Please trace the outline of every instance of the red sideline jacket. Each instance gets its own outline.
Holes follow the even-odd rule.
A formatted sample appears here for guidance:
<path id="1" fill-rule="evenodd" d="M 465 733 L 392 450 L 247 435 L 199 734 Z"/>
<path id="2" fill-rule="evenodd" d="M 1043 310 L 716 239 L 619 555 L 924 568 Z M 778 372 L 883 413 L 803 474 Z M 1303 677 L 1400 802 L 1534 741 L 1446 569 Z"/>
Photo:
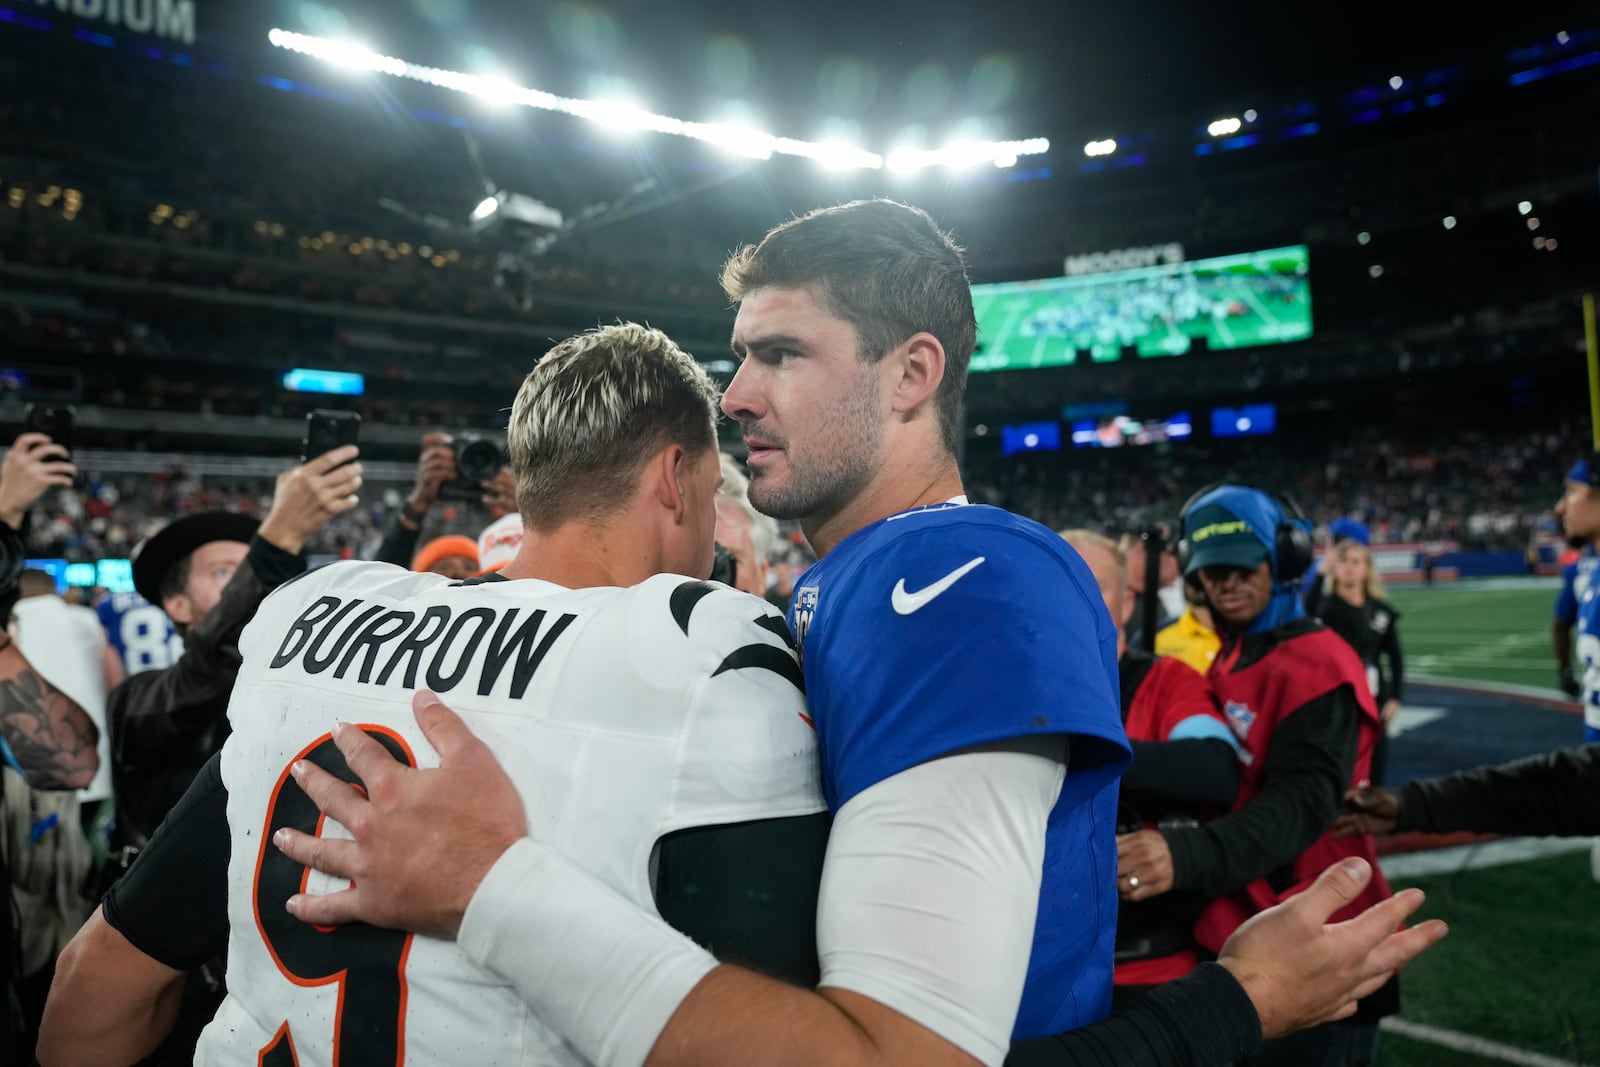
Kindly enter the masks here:
<path id="1" fill-rule="evenodd" d="M 1217 657 L 1208 675 L 1229 723 L 1244 744 L 1244 765 L 1235 810 L 1248 804 L 1260 789 L 1273 731 L 1279 723 L 1303 705 L 1349 684 L 1361 709 L 1356 759 L 1349 787 L 1367 784 L 1372 751 L 1383 726 L 1359 659 L 1343 640 L 1325 628 L 1295 628 L 1258 659 L 1239 669 L 1240 652 L 1248 642 L 1234 641 Z M 1195 931 L 1198 943 L 1216 953 L 1227 938 L 1244 920 L 1304 890 L 1325 868 L 1346 857 L 1359 856 L 1373 865 L 1373 879 L 1358 900 L 1335 914 L 1330 921 L 1345 921 L 1393 894 L 1377 867 L 1371 836 L 1332 838 L 1330 829 L 1290 863 L 1284 876 L 1258 879 L 1234 894 L 1212 901 L 1203 912 Z"/>

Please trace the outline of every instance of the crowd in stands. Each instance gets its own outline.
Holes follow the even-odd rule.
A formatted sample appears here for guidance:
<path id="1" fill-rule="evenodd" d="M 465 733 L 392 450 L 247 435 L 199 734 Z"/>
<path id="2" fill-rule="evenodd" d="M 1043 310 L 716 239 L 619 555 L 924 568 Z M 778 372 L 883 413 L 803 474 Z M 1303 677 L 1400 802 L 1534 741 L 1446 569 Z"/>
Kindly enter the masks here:
<path id="1" fill-rule="evenodd" d="M 44 500 L 35 513 L 27 542 L 30 555 L 79 561 L 127 557 L 139 542 L 170 520 L 195 513 L 222 510 L 261 517 L 269 509 L 274 487 L 271 478 L 219 477 L 192 474 L 176 467 L 145 474 L 99 475 L 87 472 L 81 487 L 57 490 Z M 308 544 L 307 552 L 321 558 L 372 558 L 387 522 L 403 505 L 402 487 L 369 482 L 363 494 L 363 505 L 328 522 Z M 490 519 L 474 504 L 445 504 L 429 516 L 423 539 L 460 532 L 475 537 Z"/>
<path id="2" fill-rule="evenodd" d="M 1121 449 L 1116 451 L 1037 453 L 1004 459 L 989 454 L 969 462 L 975 495 L 1056 528 L 1082 523 L 1086 516 L 1098 516 L 1113 528 L 1131 529 L 1150 521 L 1172 521 L 1195 487 L 1221 481 L 1273 486 L 1295 495 L 1319 529 L 1341 517 L 1357 517 L 1371 528 L 1373 543 L 1446 541 L 1477 549 L 1522 549 L 1536 536 L 1556 532 L 1551 508 L 1561 488 L 1557 478 L 1565 460 L 1584 448 L 1582 428 L 1570 423 L 1543 430 L 1519 433 L 1480 431 L 1447 442 L 1394 433 L 1372 433 L 1341 441 L 1287 437 Z"/>
<path id="3" fill-rule="evenodd" d="M 1559 488 L 1550 474 L 1583 448 L 1582 430 L 1574 423 L 1539 431 L 1475 433 L 1445 443 L 1398 435 L 1367 434 L 1340 443 L 1292 438 L 1211 443 L 1195 442 L 1162 447 L 1033 454 L 1004 459 L 970 449 L 967 463 L 972 495 L 1059 529 L 1084 524 L 1090 515 L 1110 529 L 1132 529 L 1151 521 L 1172 521 L 1194 487 L 1220 481 L 1274 486 L 1296 495 L 1320 531 L 1340 517 L 1355 517 L 1369 526 L 1373 543 L 1450 542 L 1469 549 L 1519 549 L 1556 530 L 1550 508 Z M 204 475 L 171 466 L 148 473 L 104 475 L 89 470 L 78 487 L 58 490 L 41 503 L 30 532 L 29 551 L 40 557 L 86 560 L 126 557 L 143 537 L 170 518 L 217 509 L 264 515 L 274 489 L 269 478 Z M 372 558 L 387 523 L 403 504 L 403 485 L 368 481 L 361 507 L 332 520 L 312 541 L 308 551 L 323 557 Z M 428 517 L 422 539 L 456 533 L 476 536 L 489 519 L 475 504 L 443 504 Z"/>

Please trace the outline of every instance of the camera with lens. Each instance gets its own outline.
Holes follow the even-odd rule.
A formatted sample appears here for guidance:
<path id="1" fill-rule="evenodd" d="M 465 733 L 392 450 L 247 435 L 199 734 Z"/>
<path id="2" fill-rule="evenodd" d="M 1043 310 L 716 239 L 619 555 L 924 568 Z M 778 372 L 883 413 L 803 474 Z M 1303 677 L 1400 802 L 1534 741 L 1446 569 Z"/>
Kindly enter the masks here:
<path id="1" fill-rule="evenodd" d="M 504 450 L 499 441 L 486 435 L 462 434 L 453 439 L 451 446 L 454 456 L 457 476 L 440 487 L 439 494 L 442 499 L 465 501 L 478 501 L 484 494 L 483 483 L 497 476 L 504 465 Z"/>

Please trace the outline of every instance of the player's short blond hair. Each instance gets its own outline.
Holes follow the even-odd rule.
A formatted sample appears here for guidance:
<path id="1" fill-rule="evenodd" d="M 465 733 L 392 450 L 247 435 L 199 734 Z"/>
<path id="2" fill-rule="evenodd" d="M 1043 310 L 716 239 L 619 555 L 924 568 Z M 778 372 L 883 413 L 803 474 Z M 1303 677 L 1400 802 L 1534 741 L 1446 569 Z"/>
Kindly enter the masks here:
<path id="1" fill-rule="evenodd" d="M 546 532 L 574 519 L 599 520 L 617 511 L 633 496 L 643 463 L 662 449 L 676 443 L 697 458 L 715 449 L 719 392 L 702 367 L 661 331 L 626 322 L 587 331 L 556 344 L 527 376 L 513 404 L 506 442 L 524 526 Z"/>
<path id="2" fill-rule="evenodd" d="M 1128 554 L 1124 546 L 1117 541 L 1097 532 L 1082 528 L 1074 528 L 1060 531 L 1059 536 L 1076 550 L 1091 546 L 1097 547 L 1109 553 L 1115 561 L 1120 573 L 1119 591 L 1125 591 L 1129 584 Z"/>

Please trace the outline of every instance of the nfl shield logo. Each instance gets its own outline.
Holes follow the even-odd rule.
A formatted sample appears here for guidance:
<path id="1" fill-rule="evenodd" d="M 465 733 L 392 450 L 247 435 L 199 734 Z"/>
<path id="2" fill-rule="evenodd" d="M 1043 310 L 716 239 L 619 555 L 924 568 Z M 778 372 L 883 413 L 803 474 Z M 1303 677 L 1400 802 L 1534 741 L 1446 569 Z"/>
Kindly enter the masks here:
<path id="1" fill-rule="evenodd" d="M 1234 701 L 1228 701 L 1224 709 L 1226 718 L 1234 731 L 1241 740 L 1246 738 L 1257 716 L 1245 703 Z"/>
<path id="2" fill-rule="evenodd" d="M 804 648 L 805 639 L 817 607 L 820 587 L 814 586 L 799 587 L 795 592 L 794 609 L 794 633 L 797 651 L 803 664 Z"/>

